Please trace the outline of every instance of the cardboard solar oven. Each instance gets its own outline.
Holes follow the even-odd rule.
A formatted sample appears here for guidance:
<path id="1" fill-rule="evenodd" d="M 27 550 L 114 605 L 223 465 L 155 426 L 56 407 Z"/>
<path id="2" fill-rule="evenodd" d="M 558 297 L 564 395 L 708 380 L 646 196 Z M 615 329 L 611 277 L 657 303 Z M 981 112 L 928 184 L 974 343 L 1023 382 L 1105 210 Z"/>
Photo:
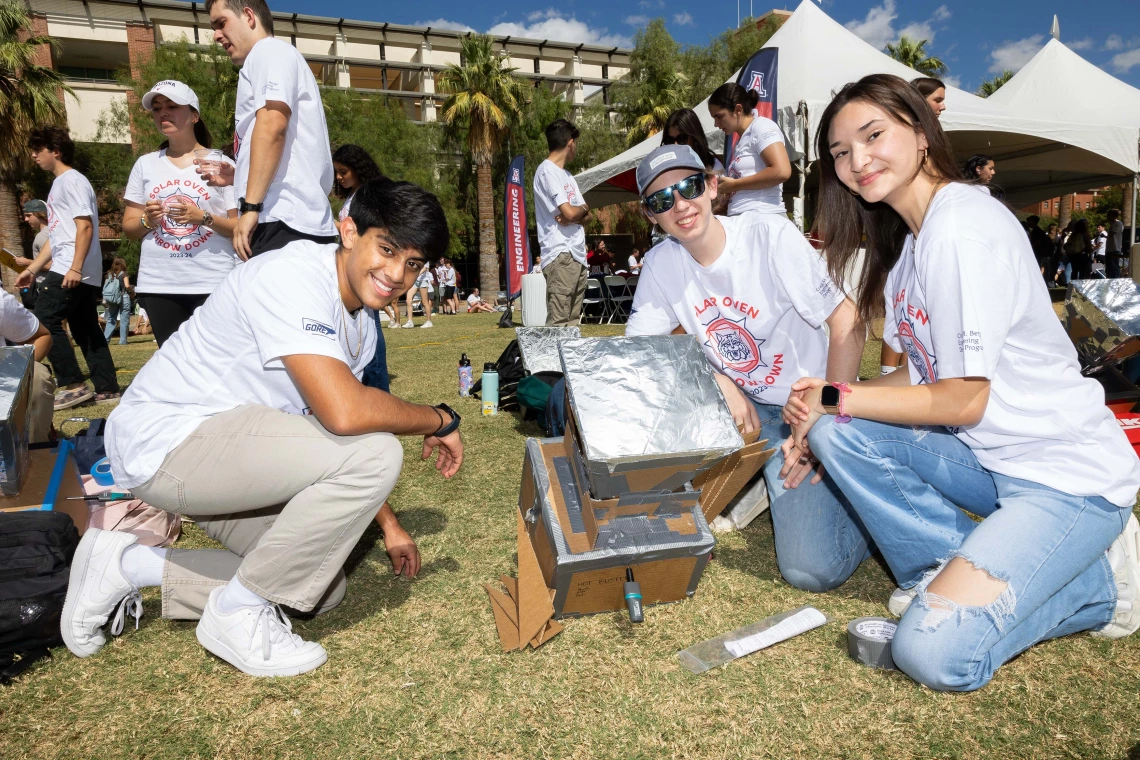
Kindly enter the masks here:
<path id="1" fill-rule="evenodd" d="M 1124 377 L 1117 367 L 1120 363 L 1140 353 L 1140 285 L 1130 279 L 1119 278 L 1103 280 L 1099 279 L 1075 281 L 1071 286 L 1069 296 L 1063 311 L 1063 323 L 1077 350 L 1085 374 L 1095 377 L 1104 385 L 1107 403 L 1114 408 L 1132 407 L 1140 398 L 1140 391 Z"/>
<path id="2" fill-rule="evenodd" d="M 524 368 L 533 375 L 542 372 L 562 372 L 562 367 L 559 352 L 559 342 L 566 339 L 581 338 L 580 327 L 553 326 L 551 327 L 519 327 L 515 329 Z"/>
<path id="3" fill-rule="evenodd" d="M 560 630 L 552 619 L 626 609 L 623 591 L 626 568 L 632 568 L 646 604 L 678 601 L 693 595 L 716 542 L 707 525 L 773 453 L 754 434 L 745 439 L 739 434 L 695 337 L 690 336 L 657 336 L 653 337 L 562 340 L 559 353 L 567 380 L 567 434 L 564 438 L 527 439 L 519 501 L 519 579 L 502 578 L 507 593 L 488 587 L 503 649 L 540 645 Z"/>

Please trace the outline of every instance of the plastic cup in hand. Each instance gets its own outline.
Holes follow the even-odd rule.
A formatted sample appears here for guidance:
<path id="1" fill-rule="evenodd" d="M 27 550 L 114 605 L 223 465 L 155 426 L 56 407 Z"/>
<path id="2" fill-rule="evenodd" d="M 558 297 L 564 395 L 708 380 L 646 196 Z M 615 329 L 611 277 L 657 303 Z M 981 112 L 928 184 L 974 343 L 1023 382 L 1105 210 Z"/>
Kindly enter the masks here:
<path id="1" fill-rule="evenodd" d="M 209 149 L 203 148 L 194 150 L 195 157 L 198 161 L 198 173 L 205 176 L 212 176 L 220 172 L 220 165 L 224 157 L 222 151 L 215 149 Z"/>

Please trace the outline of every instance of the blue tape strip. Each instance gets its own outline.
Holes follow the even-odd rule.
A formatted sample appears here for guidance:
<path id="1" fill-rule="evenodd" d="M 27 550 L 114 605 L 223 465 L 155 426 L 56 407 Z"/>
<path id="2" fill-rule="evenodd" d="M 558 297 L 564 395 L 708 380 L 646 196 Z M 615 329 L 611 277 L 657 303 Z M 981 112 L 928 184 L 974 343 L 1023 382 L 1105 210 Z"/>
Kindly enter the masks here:
<path id="1" fill-rule="evenodd" d="M 60 442 L 50 481 L 44 497 L 44 502 L 39 509 L 43 511 L 53 510 L 66 468 L 66 464 L 69 458 L 68 456 L 74 448 L 74 444 L 70 441 L 65 439 Z"/>
<path id="2" fill-rule="evenodd" d="M 625 595 L 626 600 L 627 599 L 635 598 L 638 599 L 642 599 L 642 595 L 639 593 L 629 593 Z"/>

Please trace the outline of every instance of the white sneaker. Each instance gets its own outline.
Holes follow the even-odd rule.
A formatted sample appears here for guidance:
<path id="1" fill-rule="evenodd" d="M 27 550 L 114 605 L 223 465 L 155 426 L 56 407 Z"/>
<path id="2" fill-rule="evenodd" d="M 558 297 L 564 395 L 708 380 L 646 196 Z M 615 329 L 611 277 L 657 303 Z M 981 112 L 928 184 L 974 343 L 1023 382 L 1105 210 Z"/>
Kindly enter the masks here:
<path id="1" fill-rule="evenodd" d="M 401 327 L 400 323 L 396 320 L 390 320 L 387 326 L 388 328 L 397 329 Z"/>
<path id="2" fill-rule="evenodd" d="M 410 318 L 407 322 L 402 325 L 403 328 L 413 328 L 415 327 L 414 323 Z"/>
<path id="3" fill-rule="evenodd" d="M 887 605 L 889 611 L 895 618 L 901 618 L 913 601 L 917 594 L 917 588 L 906 589 L 896 588 L 890 596 Z"/>
<path id="4" fill-rule="evenodd" d="M 101 530 L 93 528 L 86 531 L 78 545 L 72 561 L 68 589 L 61 618 L 61 634 L 65 644 L 72 653 L 81 658 L 90 656 L 99 651 L 107 641 L 101 629 L 117 606 L 121 608 L 112 629 L 116 635 L 121 632 L 127 607 L 131 607 L 137 622 L 141 614 L 141 596 L 124 575 L 121 568 L 121 558 L 124 551 L 137 542 L 137 536 L 129 533 Z"/>
<path id="5" fill-rule="evenodd" d="M 423 324 L 419 326 L 422 328 L 429 328 L 433 327 L 432 321 L 428 320 L 423 323 Z"/>
<path id="6" fill-rule="evenodd" d="M 1111 639 L 1123 638 L 1140 629 L 1140 524 L 1133 513 L 1129 519 L 1121 535 L 1110 545 L 1107 554 L 1112 569 L 1118 592 L 1118 599 L 1113 619 L 1103 627 L 1090 633 L 1092 636 Z"/>
<path id="7" fill-rule="evenodd" d="M 327 661 L 327 653 L 319 643 L 306 641 L 291 632 L 291 622 L 275 603 L 242 608 L 230 614 L 223 614 L 215 602 L 225 587 L 218 587 L 211 592 L 196 631 L 196 636 L 200 644 L 209 651 L 249 675 L 263 677 L 299 675 L 319 667 Z"/>

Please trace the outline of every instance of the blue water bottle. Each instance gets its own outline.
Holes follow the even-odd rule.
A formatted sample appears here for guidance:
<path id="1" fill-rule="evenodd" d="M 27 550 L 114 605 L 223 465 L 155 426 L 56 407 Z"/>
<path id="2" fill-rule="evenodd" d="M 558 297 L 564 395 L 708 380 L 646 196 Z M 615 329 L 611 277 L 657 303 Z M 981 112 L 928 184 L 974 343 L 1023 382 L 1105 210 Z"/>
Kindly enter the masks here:
<path id="1" fill-rule="evenodd" d="M 482 412 L 485 417 L 498 414 L 499 389 L 497 368 L 495 363 L 487 361 L 484 365 L 482 377 L 481 395 L 482 399 Z"/>
<path id="2" fill-rule="evenodd" d="M 470 360 L 464 352 L 459 361 L 458 371 L 459 387 L 459 395 L 462 397 L 468 397 L 473 383 L 473 372 Z"/>

